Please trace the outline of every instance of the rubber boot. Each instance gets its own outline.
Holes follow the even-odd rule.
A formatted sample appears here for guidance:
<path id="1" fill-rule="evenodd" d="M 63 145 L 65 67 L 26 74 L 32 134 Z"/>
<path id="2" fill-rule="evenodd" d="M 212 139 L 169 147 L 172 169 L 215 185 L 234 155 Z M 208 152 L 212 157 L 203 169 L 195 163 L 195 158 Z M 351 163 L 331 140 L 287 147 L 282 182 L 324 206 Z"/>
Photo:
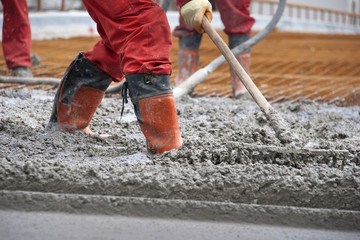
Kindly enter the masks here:
<path id="1" fill-rule="evenodd" d="M 232 69 L 230 69 L 230 76 L 232 84 L 233 93 L 233 97 L 235 98 L 239 98 L 244 94 L 248 91 L 247 90 L 241 81 Z M 236 58 L 239 62 L 248 75 L 250 74 L 250 64 L 251 58 L 250 53 L 243 53 L 245 54 L 240 54 L 235 56 Z"/>
<path id="2" fill-rule="evenodd" d="M 139 125 L 147 141 L 147 147 L 150 152 L 154 154 L 161 154 L 172 149 L 178 149 L 182 144 L 182 140 L 179 127 L 175 100 L 170 85 L 169 75 L 136 74 L 126 75 L 126 85 L 129 89 L 129 93 Z"/>
<path id="3" fill-rule="evenodd" d="M 180 37 L 179 42 L 178 59 L 177 57 L 178 63 L 178 73 L 174 81 L 174 85 L 177 86 L 179 85 L 188 78 L 195 72 L 198 70 L 199 62 L 199 49 L 201 41 L 202 35 L 200 34 L 193 34 L 185 37 Z"/>
<path id="4" fill-rule="evenodd" d="M 104 97 L 105 91 L 112 81 L 110 76 L 103 72 L 94 65 L 81 53 L 80 53 L 70 65 L 67 69 L 55 95 L 54 103 L 49 123 L 47 128 L 59 128 L 64 131 L 69 131 L 82 130 L 92 135 L 92 133 L 88 126 L 97 108 Z"/>
<path id="5" fill-rule="evenodd" d="M 178 73 L 174 81 L 174 86 L 178 86 L 188 78 L 195 72 L 198 70 L 199 60 L 199 49 L 182 49 L 180 48 L 178 52 Z"/>
<path id="6" fill-rule="evenodd" d="M 33 75 L 29 67 L 25 66 L 15 66 L 13 69 L 13 76 L 18 77 L 25 77 L 32 78 L 33 76 Z"/>
<path id="7" fill-rule="evenodd" d="M 247 94 L 247 90 L 241 81 L 232 69 L 230 69 L 230 78 L 232 83 L 233 95 L 234 98 L 241 98 L 246 92 Z M 250 73 L 250 68 L 251 58 L 250 49 L 248 49 L 242 53 L 235 56 L 238 61 L 249 76 Z M 232 49 L 246 41 L 252 36 L 248 35 L 232 35 L 230 36 L 229 37 L 229 48 Z"/>

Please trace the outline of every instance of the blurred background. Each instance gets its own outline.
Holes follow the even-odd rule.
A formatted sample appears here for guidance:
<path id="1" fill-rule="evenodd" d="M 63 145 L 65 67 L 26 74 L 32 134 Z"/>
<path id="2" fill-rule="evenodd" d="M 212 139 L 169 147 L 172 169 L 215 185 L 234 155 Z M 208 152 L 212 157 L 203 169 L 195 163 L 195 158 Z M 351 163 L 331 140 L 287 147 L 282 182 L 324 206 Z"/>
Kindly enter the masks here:
<path id="1" fill-rule="evenodd" d="M 264 39 L 253 47 L 251 51 L 251 58 L 250 76 L 260 90 L 271 103 L 283 101 L 291 101 L 295 102 L 307 99 L 347 106 L 360 105 L 360 0 L 288 0 L 282 17 L 274 30 Z M 41 64 L 32 68 L 34 77 L 48 77 L 61 78 L 68 65 L 80 51 L 88 51 L 99 39 L 95 24 L 89 16 L 83 6 L 81 0 L 28 0 L 29 14 L 32 33 L 32 51 L 40 57 Z M 209 75 L 208 79 L 196 87 L 193 93 L 193 97 L 204 96 L 216 96 L 231 97 L 232 91 L 228 64 L 224 64 Z M 252 30 L 254 35 L 265 27 L 272 18 L 280 1 L 253 0 L 250 7 L 251 15 L 257 20 Z M 204 67 L 221 54 L 205 33 L 201 46 L 199 67 Z M 172 29 L 178 24 L 179 17 L 176 6 L 175 1 L 170 1 L 166 12 Z M 172 82 L 177 74 L 177 61 L 178 39 L 173 36 L 173 47 L 171 57 L 173 64 L 173 73 L 171 78 Z M 223 26 L 215 6 L 213 25 L 227 43 L 227 36 L 222 32 Z M 28 87 L 49 89 L 55 86 L 27 86 L 8 83 L 0 83 L 0 88 L 17 88 Z M 1 51 L 0 54 L 0 76 L 10 76 Z M 164 4 L 164 0 L 158 0 L 159 5 Z M 1 13 L 0 26 L 3 20 Z M 112 97 L 121 97 L 116 95 Z"/>

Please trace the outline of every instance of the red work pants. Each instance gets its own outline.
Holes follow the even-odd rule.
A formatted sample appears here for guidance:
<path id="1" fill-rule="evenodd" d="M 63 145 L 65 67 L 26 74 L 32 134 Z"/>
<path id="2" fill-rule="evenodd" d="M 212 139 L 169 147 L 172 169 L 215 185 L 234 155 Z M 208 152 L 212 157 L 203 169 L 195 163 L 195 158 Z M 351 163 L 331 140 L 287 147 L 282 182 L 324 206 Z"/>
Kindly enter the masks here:
<path id="1" fill-rule="evenodd" d="M 10 70 L 16 66 L 24 66 L 31 67 L 31 32 L 28 14 L 27 0 L 1 0 L 3 7 L 3 16 L 2 43 L 3 51 L 7 66 Z"/>
<path id="2" fill-rule="evenodd" d="M 138 73 L 161 74 L 171 74 L 171 67 L 170 54 L 172 43 L 171 32 L 166 15 L 162 8 L 152 0 L 83 0 L 84 5 L 92 18 L 97 24 L 97 29 L 101 39 L 93 48 L 85 53 L 86 58 L 96 65 L 100 69 L 111 76 L 114 81 L 120 81 L 126 75 Z"/>
<path id="3" fill-rule="evenodd" d="M 216 0 L 216 5 L 221 17 L 221 19 L 225 27 L 224 32 L 228 35 L 247 35 L 251 34 L 251 29 L 254 23 L 255 23 L 255 19 L 250 16 L 249 7 L 252 0 Z M 196 33 L 196 30 L 191 26 L 187 24 L 180 20 L 180 25 L 175 28 L 174 32 L 174 36 L 181 37 L 187 36 Z"/>

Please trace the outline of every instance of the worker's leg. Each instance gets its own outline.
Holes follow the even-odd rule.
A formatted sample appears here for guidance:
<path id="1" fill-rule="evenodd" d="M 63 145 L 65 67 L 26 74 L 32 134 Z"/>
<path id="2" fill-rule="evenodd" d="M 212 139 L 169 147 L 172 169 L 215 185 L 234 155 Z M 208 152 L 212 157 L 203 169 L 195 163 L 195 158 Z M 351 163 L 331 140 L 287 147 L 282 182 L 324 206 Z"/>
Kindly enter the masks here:
<path id="1" fill-rule="evenodd" d="M 112 81 L 120 81 L 124 76 L 120 69 L 120 58 L 112 49 L 102 27 L 98 24 L 97 29 L 102 39 L 90 50 L 85 53 L 80 53 L 70 65 L 67 70 L 59 86 L 56 94 L 48 128 L 53 127 L 59 128 L 64 131 L 82 130 L 90 134 L 94 133 L 89 129 L 89 124 L 104 96 L 105 91 Z M 93 19 L 96 21 L 99 19 Z"/>
<path id="2" fill-rule="evenodd" d="M 84 4 L 90 15 L 101 29 L 101 36 L 105 46 L 119 56 L 119 64 L 117 69 L 106 69 L 104 62 L 98 54 L 98 50 L 84 54 L 97 66 L 112 76 L 120 73 L 124 74 L 126 78 L 126 82 L 125 86 L 129 85 L 129 93 L 133 102 L 140 127 L 146 138 L 149 150 L 154 153 L 160 153 L 173 149 L 177 149 L 182 143 L 177 117 L 175 102 L 170 86 L 169 77 L 171 73 L 170 51 L 171 49 L 171 32 L 168 24 L 166 15 L 162 8 L 151 0 L 145 0 L 132 2 L 129 6 L 129 1 L 121 0 L 114 1 L 110 0 L 97 1 L 93 0 L 83 0 Z"/>
<path id="3" fill-rule="evenodd" d="M 97 31 L 101 38 L 94 46 L 93 48 L 85 52 L 84 56 L 102 71 L 110 75 L 113 81 L 118 82 L 122 81 L 125 76 L 122 70 L 121 64 L 122 58 L 121 60 L 122 54 L 120 54 L 114 49 L 102 24 L 107 24 L 108 19 L 106 22 L 101 15 L 101 13 L 99 17 L 98 7 L 91 5 L 89 7 L 87 2 L 95 2 L 93 1 L 83 1 L 85 6 L 88 6 L 87 9 L 88 13 L 97 24 Z M 112 18 L 109 15 L 108 18 Z"/>
<path id="4" fill-rule="evenodd" d="M 182 144 L 181 134 L 179 129 L 176 106 L 175 100 L 170 85 L 169 75 L 136 74 L 126 75 L 126 83 L 129 89 L 129 92 L 139 124 L 147 142 L 147 146 L 149 151 L 156 154 L 160 154 L 171 149 L 178 149 Z"/>
<path id="5" fill-rule="evenodd" d="M 2 38 L 2 43 L 4 55 L 8 69 L 12 69 L 15 76 L 26 77 L 32 77 L 32 74 L 30 70 L 31 64 L 31 32 L 28 14 L 27 0 L 2 0 L 4 15 Z"/>
<path id="6" fill-rule="evenodd" d="M 107 69 L 106 72 L 111 76 L 113 71 L 118 72 L 120 70 L 125 75 L 140 73 L 162 74 L 171 75 L 171 69 L 170 52 L 172 43 L 171 36 L 171 31 L 164 10 L 152 0 L 128 1 L 130 0 L 104 0 L 100 1 L 94 0 L 82 0 L 90 15 L 97 24 L 98 28 L 101 26 L 103 32 L 101 35 L 102 40 L 116 53 L 119 58 L 119 66 L 115 69 Z M 85 55 L 92 61 L 100 56 L 90 57 L 86 53 Z M 100 69 L 100 65 L 96 64 Z"/>
<path id="7" fill-rule="evenodd" d="M 236 98 L 240 98 L 243 94 L 247 92 L 247 90 L 239 78 L 231 68 L 230 70 L 230 76 L 232 84 L 233 93 L 233 97 Z M 236 58 L 247 74 L 250 74 L 250 67 L 251 59 L 250 48 L 246 50 L 246 51 L 235 56 Z M 239 45 L 248 40 L 252 36 L 248 35 L 229 35 L 229 45 L 230 49 L 234 48 Z"/>
<path id="8" fill-rule="evenodd" d="M 217 6 L 221 15 L 221 18 L 225 26 L 224 32 L 229 36 L 229 44 L 230 50 L 248 40 L 251 36 L 251 28 L 255 21 L 250 15 L 249 8 L 251 0 L 217 0 Z M 233 91 L 233 96 L 236 98 L 240 97 L 247 91 L 241 81 L 231 69 L 230 74 L 232 83 Z M 246 51 L 236 56 L 237 59 L 244 69 L 249 75 L 250 72 L 250 64 L 251 60 L 250 49 L 247 49 Z"/>
<path id="9" fill-rule="evenodd" d="M 197 33 L 197 31 L 190 25 L 186 24 L 183 20 L 179 19 L 179 26 L 176 27 L 173 33 L 174 36 L 179 38 L 179 44 L 177 62 L 178 73 L 174 81 L 174 85 L 177 86 L 188 78 L 195 72 L 198 70 L 199 60 L 199 50 L 202 38 L 202 34 Z"/>
<path id="10" fill-rule="evenodd" d="M 59 126 L 63 131 L 83 130 L 87 132 L 92 133 L 88 127 L 89 123 L 102 99 L 105 91 L 111 82 L 111 79 L 115 81 L 121 81 L 124 76 L 121 56 L 125 54 L 121 51 L 125 48 L 120 45 L 125 39 L 125 35 L 119 37 L 120 31 L 120 25 L 116 26 L 113 18 L 117 18 L 117 14 L 120 20 L 121 11 L 117 12 L 113 8 L 106 9 L 108 5 L 105 0 L 100 4 L 95 1 L 83 1 L 90 15 L 97 24 L 97 29 L 102 39 L 91 49 L 83 54 L 82 53 L 71 63 L 59 87 L 55 98 L 49 126 Z M 118 0 L 123 8 L 127 3 Z M 115 39 L 111 42 L 108 38 Z M 143 57 L 139 55 L 138 58 Z M 124 7 L 123 11 L 126 12 Z"/>
<path id="11" fill-rule="evenodd" d="M 188 78 L 195 72 L 198 70 L 199 62 L 199 49 L 201 41 L 202 34 L 194 33 L 193 34 L 181 37 L 179 37 L 179 45 L 177 62 L 178 66 L 178 73 L 174 81 L 174 85 L 177 86 Z"/>
<path id="12" fill-rule="evenodd" d="M 64 131 L 82 130 L 88 133 L 92 134 L 91 130 L 88 127 L 91 120 L 97 108 L 103 99 L 105 91 L 112 81 L 110 76 L 99 69 L 92 63 L 81 53 L 80 53 L 67 69 L 59 86 L 56 94 L 48 128 L 59 128 Z"/>

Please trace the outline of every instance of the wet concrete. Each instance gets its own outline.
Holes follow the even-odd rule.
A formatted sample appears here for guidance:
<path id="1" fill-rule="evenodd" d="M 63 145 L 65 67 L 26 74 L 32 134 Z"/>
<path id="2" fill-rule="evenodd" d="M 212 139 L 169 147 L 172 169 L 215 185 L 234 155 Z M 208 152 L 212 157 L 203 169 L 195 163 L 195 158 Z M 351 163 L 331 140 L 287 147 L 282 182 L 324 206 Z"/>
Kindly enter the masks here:
<path id="1" fill-rule="evenodd" d="M 282 118 L 286 120 L 297 140 L 286 145 L 281 143 L 265 116 L 250 97 L 237 100 L 226 98 L 185 98 L 177 101 L 178 114 L 184 145 L 177 151 L 172 151 L 159 156 L 147 155 L 144 138 L 137 124 L 131 104 L 127 105 L 122 119 L 120 121 L 121 99 L 105 98 L 89 126 L 98 134 L 113 134 L 108 138 L 104 139 L 98 136 L 90 136 L 80 133 L 46 132 L 45 127 L 49 118 L 54 94 L 54 90 L 46 91 L 25 89 L 15 90 L 0 89 L 0 189 L 10 191 L 29 191 L 74 194 L 104 195 L 151 198 L 170 200 L 190 200 L 233 203 L 333 209 L 360 212 L 360 107 L 339 107 L 307 101 L 293 104 L 280 103 L 273 106 Z M 248 146 L 255 147 L 259 145 L 281 149 L 271 158 L 250 157 Z M 312 155 L 286 154 L 286 149 L 325 149 L 325 157 Z M 230 150 L 237 151 L 237 158 L 229 156 L 228 142 L 246 143 L 244 151 L 238 151 L 239 147 Z M 347 151 L 347 156 L 336 156 L 341 160 L 333 159 L 336 154 L 333 150 Z M 7 198 L 1 197 L 2 205 L 6 205 Z M 348 223 L 354 228 L 360 225 L 355 223 Z"/>

